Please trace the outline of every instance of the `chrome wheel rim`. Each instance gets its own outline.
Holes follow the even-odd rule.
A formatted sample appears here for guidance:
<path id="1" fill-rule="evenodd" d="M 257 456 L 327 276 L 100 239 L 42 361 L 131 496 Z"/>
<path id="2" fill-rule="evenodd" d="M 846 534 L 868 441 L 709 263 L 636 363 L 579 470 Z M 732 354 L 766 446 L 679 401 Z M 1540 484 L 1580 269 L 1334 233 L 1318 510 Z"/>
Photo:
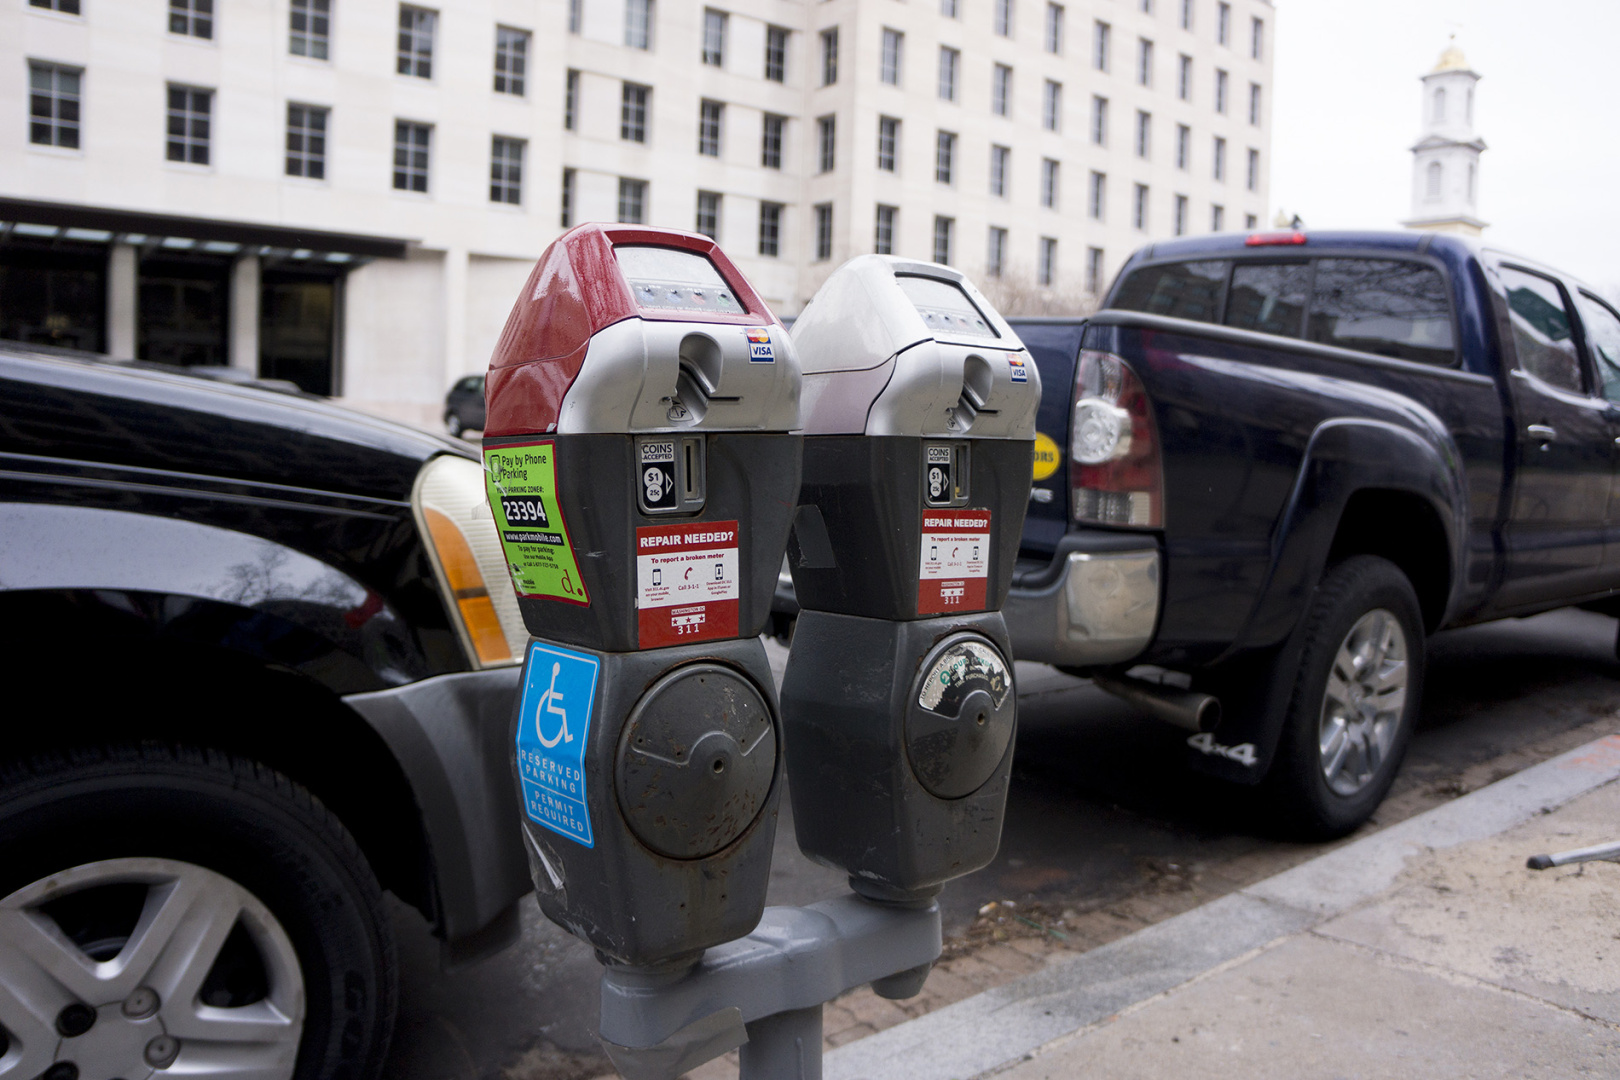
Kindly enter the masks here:
<path id="1" fill-rule="evenodd" d="M 1407 639 L 1399 620 L 1386 609 L 1373 609 L 1360 617 L 1340 644 L 1329 673 L 1319 722 L 1319 765 L 1330 790 L 1342 796 L 1354 795 L 1373 781 L 1387 759 L 1399 729 L 1406 703 L 1410 674 Z"/>
<path id="2" fill-rule="evenodd" d="M 71 1064 L 80 1080 L 141 1080 L 168 1075 L 227 1075 L 245 1080 L 291 1080 L 305 1016 L 304 981 L 290 938 L 267 906 L 236 882 L 204 867 L 168 859 L 130 858 L 84 864 L 29 884 L 0 900 L 0 1032 L 0 1080 L 30 1079 Z"/>

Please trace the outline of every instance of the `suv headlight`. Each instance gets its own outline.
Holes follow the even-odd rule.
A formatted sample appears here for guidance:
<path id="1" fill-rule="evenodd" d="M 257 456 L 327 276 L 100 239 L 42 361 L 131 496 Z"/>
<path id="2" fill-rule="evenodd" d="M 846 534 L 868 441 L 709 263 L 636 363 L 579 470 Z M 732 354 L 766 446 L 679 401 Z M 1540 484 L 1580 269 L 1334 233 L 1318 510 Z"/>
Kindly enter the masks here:
<path id="1" fill-rule="evenodd" d="M 518 663 L 529 638 L 508 575 L 497 529 L 486 500 L 483 468 L 478 462 L 448 454 L 433 458 L 419 472 L 412 495 L 413 511 L 441 589 L 464 647 L 479 668 Z"/>

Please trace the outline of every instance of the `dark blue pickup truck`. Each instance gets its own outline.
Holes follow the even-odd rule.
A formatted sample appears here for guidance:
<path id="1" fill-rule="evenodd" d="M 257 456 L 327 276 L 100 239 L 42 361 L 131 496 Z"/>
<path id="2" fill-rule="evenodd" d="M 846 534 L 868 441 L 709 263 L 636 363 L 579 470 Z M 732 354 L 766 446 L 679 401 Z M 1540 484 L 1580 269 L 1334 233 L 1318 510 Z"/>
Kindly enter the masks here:
<path id="1" fill-rule="evenodd" d="M 1043 374 L 1035 482 L 1007 616 L 1018 656 L 1082 673 L 1192 731 L 1188 751 L 1196 766 L 1239 783 L 1262 785 L 1284 824 L 1296 833 L 1330 837 L 1354 829 L 1385 796 L 1409 739 L 1422 691 L 1425 636 L 1440 629 L 1579 603 L 1620 614 L 1620 313 L 1591 289 L 1546 267 L 1460 239 L 1436 234 L 1286 231 L 1154 243 L 1129 260 L 1093 317 L 1012 320 Z"/>

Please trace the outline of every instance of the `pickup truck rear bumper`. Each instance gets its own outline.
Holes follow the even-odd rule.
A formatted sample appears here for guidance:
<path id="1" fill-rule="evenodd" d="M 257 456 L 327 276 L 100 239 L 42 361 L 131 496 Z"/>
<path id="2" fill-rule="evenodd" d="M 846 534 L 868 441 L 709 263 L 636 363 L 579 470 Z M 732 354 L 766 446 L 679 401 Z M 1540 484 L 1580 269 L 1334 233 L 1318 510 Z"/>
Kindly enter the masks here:
<path id="1" fill-rule="evenodd" d="M 1016 658 L 1068 667 L 1093 667 L 1125 663 L 1140 654 L 1151 642 L 1160 607 L 1161 555 L 1156 536 L 1082 529 L 1063 536 L 1049 562 L 1021 559 L 1003 609 Z"/>

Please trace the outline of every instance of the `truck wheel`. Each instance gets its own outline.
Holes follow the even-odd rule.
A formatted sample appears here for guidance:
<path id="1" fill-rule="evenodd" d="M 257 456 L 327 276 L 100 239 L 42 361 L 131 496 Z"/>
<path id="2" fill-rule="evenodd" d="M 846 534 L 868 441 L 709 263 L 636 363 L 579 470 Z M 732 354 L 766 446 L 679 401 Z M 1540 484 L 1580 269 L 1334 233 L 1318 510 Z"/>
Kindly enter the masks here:
<path id="1" fill-rule="evenodd" d="M 115 746 L 0 765 L 0 1002 L 0 1076 L 115 1077 L 223 1072 L 272 1080 L 376 1077 L 391 1032 L 397 995 L 394 944 L 377 883 L 351 835 L 309 792 L 262 765 L 210 751 L 149 746 Z"/>
<path id="2" fill-rule="evenodd" d="M 1410 740 L 1421 697 L 1425 660 L 1421 612 L 1410 582 L 1396 566 L 1380 557 L 1354 556 L 1331 568 L 1317 587 L 1305 617 L 1300 659 L 1279 745 L 1264 786 L 1288 831 L 1310 839 L 1329 839 L 1349 833 L 1369 818 L 1388 792 Z"/>

